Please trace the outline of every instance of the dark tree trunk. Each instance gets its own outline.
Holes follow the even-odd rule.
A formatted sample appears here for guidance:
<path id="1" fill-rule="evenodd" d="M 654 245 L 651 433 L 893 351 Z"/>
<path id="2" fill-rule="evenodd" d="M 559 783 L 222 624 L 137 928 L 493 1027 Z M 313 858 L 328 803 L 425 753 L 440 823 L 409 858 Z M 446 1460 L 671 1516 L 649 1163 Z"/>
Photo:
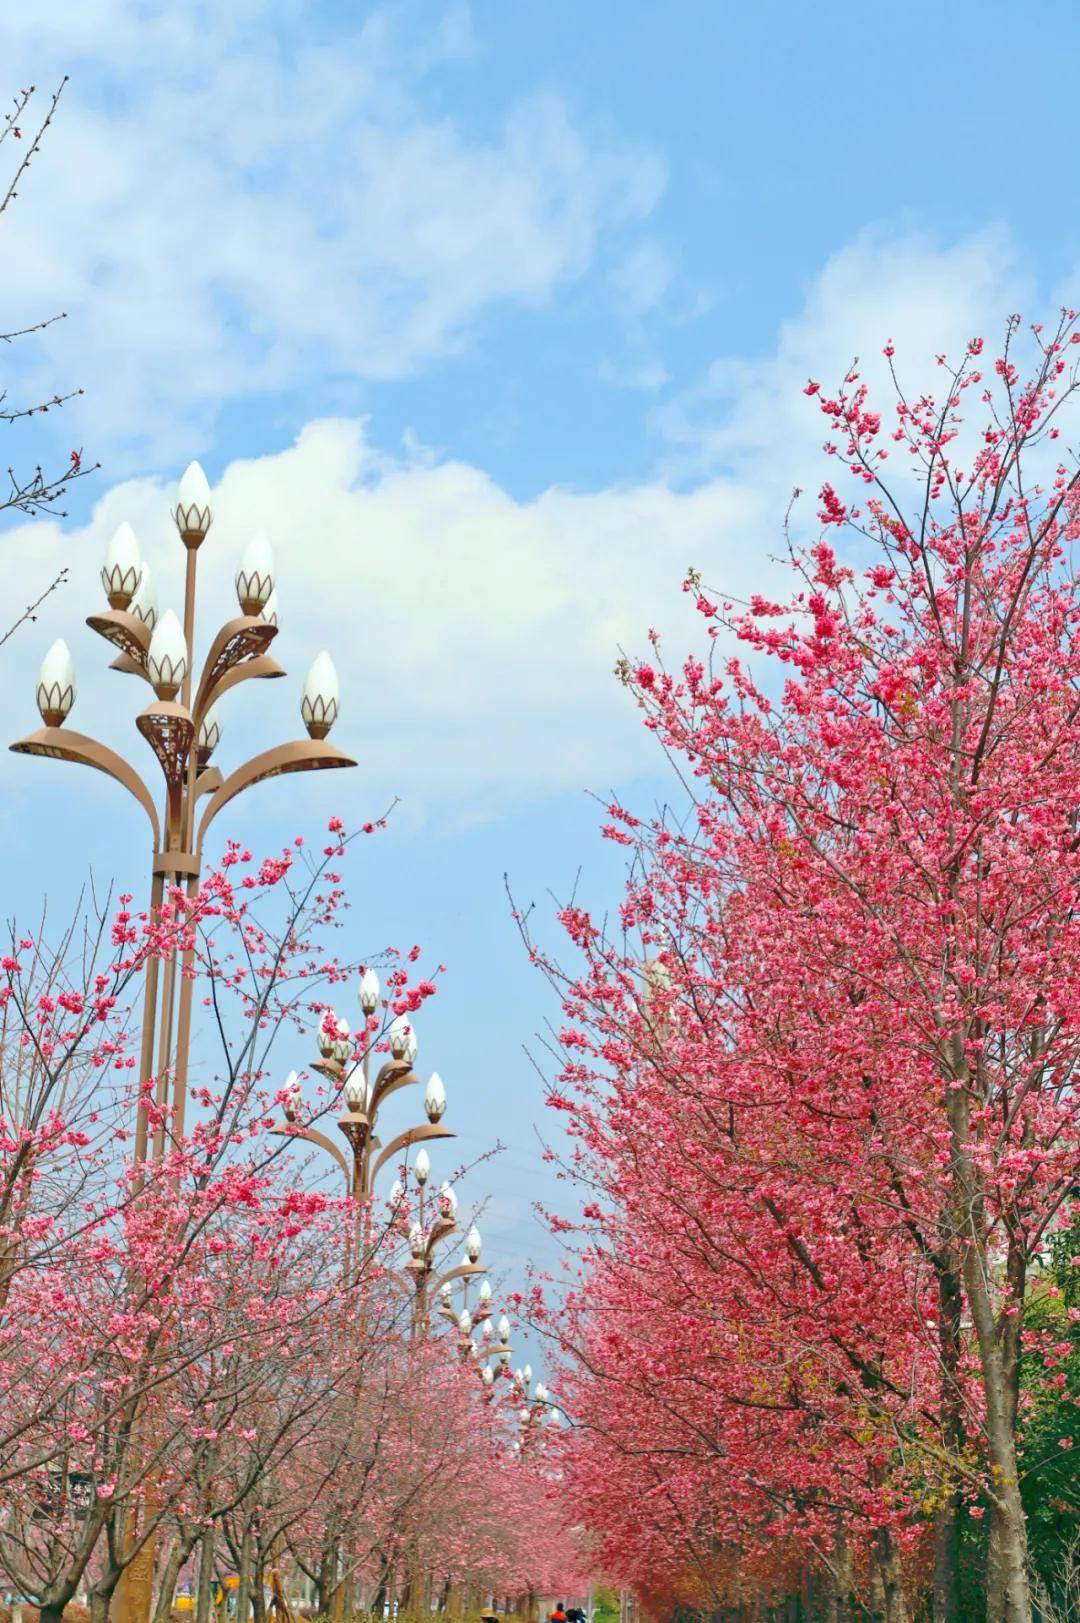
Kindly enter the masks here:
<path id="1" fill-rule="evenodd" d="M 200 1558 L 195 1623 L 210 1623 L 212 1604 L 216 1534 L 216 1528 L 212 1523 L 202 1534 L 201 1539 Z"/>
<path id="2" fill-rule="evenodd" d="M 266 1623 L 265 1584 L 265 1557 L 261 1551 L 257 1555 L 253 1575 L 254 1579 L 251 1598 L 253 1623 Z"/>
<path id="3" fill-rule="evenodd" d="M 153 1616 L 153 1623 L 169 1623 L 179 1574 L 190 1555 L 196 1541 L 195 1535 L 176 1534 L 163 1568 Z"/>
<path id="4" fill-rule="evenodd" d="M 238 1565 L 238 1578 L 236 1623 L 248 1623 L 250 1608 L 251 1570 L 251 1533 L 249 1527 L 245 1527 L 241 1542 Z"/>
<path id="5" fill-rule="evenodd" d="M 941 1361 L 941 1400 L 943 1424 L 948 1447 L 959 1457 L 966 1443 L 960 1396 L 959 1369 L 962 1346 L 962 1285 L 953 1256 L 951 1250 L 935 1258 L 939 1306 L 939 1346 Z M 950 1490 L 934 1515 L 933 1623 L 961 1623 L 959 1585 L 959 1549 L 961 1501 L 958 1491 Z"/>

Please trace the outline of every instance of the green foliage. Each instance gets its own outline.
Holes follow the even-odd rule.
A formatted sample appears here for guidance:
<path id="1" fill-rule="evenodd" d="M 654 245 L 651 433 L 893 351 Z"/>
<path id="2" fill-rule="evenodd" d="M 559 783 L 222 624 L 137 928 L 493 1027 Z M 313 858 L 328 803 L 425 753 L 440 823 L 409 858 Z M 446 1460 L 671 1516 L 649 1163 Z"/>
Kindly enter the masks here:
<path id="1" fill-rule="evenodd" d="M 1050 1240 L 1045 1263 L 1033 1285 L 1027 1306 L 1027 1344 L 1021 1372 L 1022 1487 L 1033 1567 L 1049 1585 L 1080 1529 L 1080 1334 L 1080 1266 L 1071 1259 L 1080 1258 L 1080 1216 Z"/>
<path id="2" fill-rule="evenodd" d="M 594 1591 L 593 1602 L 593 1615 L 594 1623 L 616 1623 L 620 1613 L 619 1598 L 615 1590 L 607 1588 L 598 1588 Z"/>

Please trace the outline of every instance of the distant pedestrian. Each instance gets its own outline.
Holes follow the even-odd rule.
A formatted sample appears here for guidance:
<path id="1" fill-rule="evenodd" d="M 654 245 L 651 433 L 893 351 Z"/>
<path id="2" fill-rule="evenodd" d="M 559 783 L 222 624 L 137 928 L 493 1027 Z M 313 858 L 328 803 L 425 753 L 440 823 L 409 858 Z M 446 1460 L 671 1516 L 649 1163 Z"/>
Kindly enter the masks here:
<path id="1" fill-rule="evenodd" d="M 550 1623 L 568 1623 L 567 1614 L 561 1601 L 559 1601 L 550 1616 Z"/>

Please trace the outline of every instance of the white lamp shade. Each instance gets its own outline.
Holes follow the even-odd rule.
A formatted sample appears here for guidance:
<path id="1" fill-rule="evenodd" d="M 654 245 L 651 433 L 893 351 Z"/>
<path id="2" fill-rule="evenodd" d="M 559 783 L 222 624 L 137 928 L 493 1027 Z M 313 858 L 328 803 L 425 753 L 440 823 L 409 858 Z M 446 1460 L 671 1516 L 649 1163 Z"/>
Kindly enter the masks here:
<path id="1" fill-rule="evenodd" d="M 482 1372 L 482 1378 L 483 1384 L 487 1387 L 492 1387 L 494 1380 L 494 1372 L 490 1365 L 486 1365 Z"/>
<path id="2" fill-rule="evenodd" d="M 558 1428 L 561 1426 L 562 1418 L 560 1410 L 556 1407 L 551 1409 L 548 1418 L 549 1425 Z"/>
<path id="3" fill-rule="evenodd" d="M 447 1281 L 440 1288 L 440 1295 L 444 1303 L 448 1304 L 452 1301 L 453 1291 L 453 1286 L 451 1282 Z"/>
<path id="4" fill-rule="evenodd" d="M 387 1206 L 393 1211 L 397 1209 L 402 1203 L 404 1199 L 404 1189 L 400 1180 L 396 1180 L 391 1187 L 387 1200 Z"/>
<path id="5" fill-rule="evenodd" d="M 412 1254 L 415 1258 L 419 1258 L 422 1254 L 424 1247 L 424 1235 L 421 1227 L 417 1222 L 410 1230 L 409 1241 Z"/>
<path id="6" fill-rule="evenodd" d="M 363 1113 L 366 1105 L 366 1090 L 364 1078 L 361 1070 L 357 1067 L 346 1081 L 344 1090 L 346 1100 L 350 1111 Z"/>
<path id="7" fill-rule="evenodd" d="M 301 716 L 312 738 L 322 738 L 326 736 L 337 718 L 340 708 L 339 686 L 336 670 L 328 653 L 324 649 L 313 661 L 304 684 L 301 702 Z"/>
<path id="8" fill-rule="evenodd" d="M 535 1398 L 538 1403 L 546 1403 L 547 1397 L 547 1391 L 546 1386 L 542 1383 L 538 1383 L 535 1392 Z"/>
<path id="9" fill-rule="evenodd" d="M 326 1058 L 330 1058 L 333 1052 L 334 1040 L 334 1033 L 337 1023 L 335 1016 L 331 1015 L 328 1017 L 324 1016 L 317 1030 L 316 1037 L 317 1045 L 321 1054 Z"/>
<path id="10" fill-rule="evenodd" d="M 519 1416 L 522 1426 L 528 1426 L 532 1418 L 531 1410 L 527 1408 L 522 1408 L 519 1412 Z"/>
<path id="11" fill-rule="evenodd" d="M 126 609 L 137 589 L 141 568 L 141 556 L 138 540 L 130 524 L 125 521 L 117 528 L 107 546 L 104 564 L 101 573 L 102 584 L 112 607 L 116 609 Z"/>
<path id="12" fill-rule="evenodd" d="M 485 1343 L 491 1341 L 493 1334 L 489 1318 L 483 1321 L 481 1333 Z"/>
<path id="13" fill-rule="evenodd" d="M 208 759 L 220 743 L 222 732 L 218 708 L 216 705 L 210 707 L 203 718 L 199 730 L 197 744 L 198 749 L 203 756 Z"/>
<path id="14" fill-rule="evenodd" d="M 473 1321 L 468 1309 L 464 1309 L 460 1315 L 458 1321 L 458 1326 L 463 1336 L 468 1336 L 472 1329 L 472 1325 Z"/>
<path id="15" fill-rule="evenodd" d="M 489 1303 L 492 1297 L 492 1289 L 490 1281 L 485 1279 L 480 1286 L 479 1295 L 480 1301 L 486 1304 Z"/>
<path id="16" fill-rule="evenodd" d="M 58 638 L 48 650 L 42 662 L 35 696 L 39 712 L 47 726 L 59 726 L 70 712 L 77 694 L 77 684 L 74 664 L 66 642 Z"/>
<path id="17" fill-rule="evenodd" d="M 136 591 L 129 605 L 129 613 L 144 622 L 152 632 L 156 623 L 158 606 L 157 591 L 152 569 L 148 561 L 143 560 Z"/>
<path id="18" fill-rule="evenodd" d="M 467 1233 L 465 1245 L 466 1253 L 470 1262 L 476 1263 L 480 1256 L 482 1248 L 482 1240 L 477 1226 L 474 1222 Z"/>
<path id="19" fill-rule="evenodd" d="M 414 1170 L 417 1181 L 422 1185 L 426 1183 L 430 1175 L 431 1167 L 430 1157 L 425 1149 L 421 1148 L 416 1157 L 415 1161 Z"/>
<path id="20" fill-rule="evenodd" d="M 200 464 L 193 460 L 188 466 L 179 484 L 173 514 L 178 529 L 185 538 L 200 540 L 205 536 L 212 522 L 210 487 Z"/>
<path id="21" fill-rule="evenodd" d="M 391 1023 L 389 1030 L 389 1041 L 391 1052 L 394 1058 L 410 1063 L 417 1050 L 416 1038 L 410 1018 L 406 1015 L 399 1015 Z"/>
<path id="22" fill-rule="evenodd" d="M 258 615 L 269 602 L 274 589 L 274 566 L 272 548 L 266 536 L 260 532 L 249 541 L 244 551 L 236 577 L 236 590 L 240 605 L 245 614 Z"/>
<path id="23" fill-rule="evenodd" d="M 433 1072 L 427 1083 L 424 1098 L 424 1108 L 430 1122 L 436 1123 L 440 1120 L 446 1109 L 446 1095 L 444 1086 L 438 1072 Z"/>
<path id="24" fill-rule="evenodd" d="M 507 1318 L 504 1314 L 500 1319 L 498 1325 L 498 1336 L 500 1341 L 504 1344 L 508 1343 L 510 1335 L 510 1325 Z"/>
<path id="25" fill-rule="evenodd" d="M 440 1188 L 440 1204 L 452 1215 L 457 1212 L 458 1200 L 452 1187 L 447 1181 Z"/>
<path id="26" fill-rule="evenodd" d="M 336 1033 L 331 1047 L 332 1056 L 338 1063 L 343 1065 L 348 1062 L 352 1054 L 352 1042 L 348 1023 L 344 1019 L 339 1019 L 336 1024 Z"/>
<path id="27" fill-rule="evenodd" d="M 182 628 L 175 612 L 169 609 L 160 618 L 155 628 L 148 651 L 147 668 L 151 682 L 161 697 L 170 697 L 181 687 L 188 668 L 188 651 Z"/>
<path id="28" fill-rule="evenodd" d="M 375 971 L 369 968 L 364 971 L 360 979 L 359 994 L 359 999 L 362 1010 L 367 1015 L 374 1013 L 378 1006 L 381 993 L 379 978 Z"/>
<path id="29" fill-rule="evenodd" d="M 263 606 L 261 611 L 262 617 L 266 622 L 278 629 L 280 610 L 277 590 L 275 586 L 271 593 L 269 598 Z"/>
<path id="30" fill-rule="evenodd" d="M 288 1075 L 282 1088 L 284 1108 L 287 1117 L 291 1122 L 297 1113 L 301 1102 L 301 1089 L 296 1071 L 292 1070 Z"/>
<path id="31" fill-rule="evenodd" d="M 527 1364 L 524 1368 L 522 1372 L 523 1381 L 526 1386 L 531 1383 L 533 1375 L 531 1365 Z"/>

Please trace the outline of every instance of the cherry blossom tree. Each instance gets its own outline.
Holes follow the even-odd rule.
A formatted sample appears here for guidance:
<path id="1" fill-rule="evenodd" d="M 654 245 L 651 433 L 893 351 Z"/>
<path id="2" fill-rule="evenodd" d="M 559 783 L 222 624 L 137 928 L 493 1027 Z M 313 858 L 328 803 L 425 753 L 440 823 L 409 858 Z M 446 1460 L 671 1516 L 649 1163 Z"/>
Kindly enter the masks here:
<path id="1" fill-rule="evenodd" d="M 178 890 L 156 916 L 134 916 L 124 900 L 111 926 L 112 960 L 102 969 L 91 955 L 88 985 L 73 987 L 70 963 L 50 956 L 41 989 L 41 951 L 26 937 L 4 961 L 4 1003 L 16 1056 L 32 1050 L 28 1084 L 18 1070 L 5 1091 L 3 1186 L 8 1192 L 0 1347 L 5 1398 L 2 1477 L 8 1498 L 0 1525 L 0 1557 L 15 1584 L 55 1618 L 91 1570 L 93 1601 L 104 1610 L 117 1580 L 169 1518 L 183 1514 L 192 1480 L 215 1472 L 223 1437 L 250 1431 L 250 1412 L 267 1410 L 262 1388 L 274 1358 L 311 1336 L 317 1348 L 365 1272 L 302 1266 L 332 1231 L 337 1242 L 356 1220 L 350 1204 L 297 1189 L 289 1142 L 265 1132 L 282 1090 L 271 1081 L 271 1045 L 289 1023 L 318 1024 L 327 991 L 357 969 L 317 945 L 316 932 L 334 930 L 344 897 L 338 870 L 347 843 L 335 818 L 330 845 L 307 861 L 301 843 L 257 867 L 235 846 L 191 902 Z M 192 1090 L 193 1123 L 185 1135 L 174 1132 L 152 1076 L 134 1093 L 124 1004 L 150 956 L 189 948 L 205 985 L 209 1027 L 222 1038 L 216 1072 L 203 1052 Z M 357 1041 L 377 1046 L 391 1013 L 416 1006 L 435 989 L 395 966 L 388 975 L 389 1003 Z M 122 1162 L 136 1103 L 163 1139 L 163 1155 L 137 1167 Z M 95 1144 L 85 1127 L 104 1123 L 103 1138 Z M 281 1426 L 276 1447 L 288 1446 L 291 1427 Z M 289 1412 L 294 1422 L 305 1410 L 299 1397 Z M 337 1102 L 327 1089 L 317 1110 Z"/>
<path id="2" fill-rule="evenodd" d="M 1076 388 L 1076 316 L 1067 311 L 1051 330 L 1031 330 L 1024 377 L 1018 321 L 991 367 L 977 339 L 957 365 L 940 359 L 941 391 L 908 397 L 897 376 L 888 423 L 854 367 L 834 393 L 806 386 L 827 420 L 833 477 L 820 491 L 821 540 L 789 548 L 790 598 L 736 606 L 689 576 L 713 649 L 670 673 L 655 653 L 620 672 L 690 790 L 689 814 L 642 820 L 616 805 L 607 833 L 634 853 L 618 935 L 573 906 L 562 917 L 585 967 L 564 978 L 566 1066 L 553 1095 L 578 1143 L 573 1173 L 589 1182 L 580 1298 L 564 1338 L 585 1423 L 575 1480 L 589 1488 L 599 1461 L 653 1434 L 657 1529 L 685 1520 L 696 1481 L 712 1516 L 682 1536 L 684 1557 L 732 1548 L 753 1560 L 796 1544 L 831 1575 L 836 1605 L 857 1588 L 879 1616 L 907 1617 L 910 1584 L 932 1557 L 935 1616 L 955 1618 L 955 1550 L 960 1517 L 988 1514 L 987 1619 L 1029 1620 L 1032 1606 L 1017 1442 L 1021 1359 L 1031 1279 L 1080 1179 L 1074 1066 L 1080 1013 L 1074 910 L 1080 770 L 1075 544 L 1080 477 L 1059 442 Z M 601 1537 L 614 1532 L 615 1488 L 597 1508 Z M 724 654 L 732 636 L 749 657 Z"/>

